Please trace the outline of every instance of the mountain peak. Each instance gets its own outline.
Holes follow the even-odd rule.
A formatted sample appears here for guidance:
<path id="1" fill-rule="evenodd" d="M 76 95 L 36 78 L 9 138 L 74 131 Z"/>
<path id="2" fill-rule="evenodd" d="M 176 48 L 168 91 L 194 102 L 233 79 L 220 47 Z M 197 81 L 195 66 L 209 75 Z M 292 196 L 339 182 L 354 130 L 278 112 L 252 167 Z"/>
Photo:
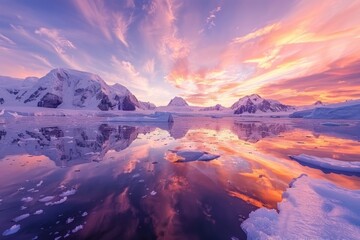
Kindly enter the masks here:
<path id="1" fill-rule="evenodd" d="M 169 102 L 168 106 L 189 106 L 189 104 L 182 98 L 177 96 L 175 97 Z"/>
<path id="2" fill-rule="evenodd" d="M 263 98 L 257 94 L 250 94 L 252 95 L 248 95 L 241 98 L 231 106 L 231 109 L 233 109 L 235 114 L 249 113 L 264 112 L 277 112 L 288 111 L 292 109 L 293 109 L 293 107 L 281 104 L 280 102 L 272 100 L 268 100 Z"/>

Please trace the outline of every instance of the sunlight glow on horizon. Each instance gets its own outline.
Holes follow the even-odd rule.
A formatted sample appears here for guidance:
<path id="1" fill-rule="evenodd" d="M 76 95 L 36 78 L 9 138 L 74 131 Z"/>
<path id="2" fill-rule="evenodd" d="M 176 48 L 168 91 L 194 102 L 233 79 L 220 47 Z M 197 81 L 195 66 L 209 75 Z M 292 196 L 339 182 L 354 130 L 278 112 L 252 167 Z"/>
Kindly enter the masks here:
<path id="1" fill-rule="evenodd" d="M 52 1 L 39 0 L 35 1 L 14 0 L 4 2 L 0 11 L 0 76 L 23 78 L 30 76 L 42 77 L 52 69 L 60 67 L 71 68 L 97 74 L 109 84 L 119 83 L 130 89 L 140 100 L 153 102 L 157 105 L 166 105 L 173 96 L 182 96 L 192 105 L 210 106 L 219 103 L 225 106 L 229 106 L 242 96 L 257 93 L 264 97 L 278 100 L 285 104 L 300 105 L 311 104 L 318 100 L 330 103 L 360 98 L 360 2 L 355 0 L 344 1 L 332 0 L 326 1 L 282 0 L 266 1 L 230 0 L 226 1 L 210 0 L 191 1 L 187 0 L 125 0 L 120 3 L 112 0 L 104 2 L 100 0 Z"/>

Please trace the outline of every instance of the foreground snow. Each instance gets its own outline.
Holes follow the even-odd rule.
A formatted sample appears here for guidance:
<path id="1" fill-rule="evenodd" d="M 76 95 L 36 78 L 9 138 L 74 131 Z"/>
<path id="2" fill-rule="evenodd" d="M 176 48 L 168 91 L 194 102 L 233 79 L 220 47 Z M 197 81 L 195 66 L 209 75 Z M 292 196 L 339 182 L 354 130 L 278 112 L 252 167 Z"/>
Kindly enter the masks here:
<path id="1" fill-rule="evenodd" d="M 351 190 L 340 188 L 327 181 L 311 179 L 305 175 L 303 175 L 294 181 L 283 195 L 283 201 L 278 204 L 279 213 L 274 209 L 261 208 L 251 213 L 248 219 L 243 222 L 241 226 L 247 234 L 249 239 L 347 239 L 359 239 L 360 233 L 360 204 L 360 190 Z"/>
<path id="2" fill-rule="evenodd" d="M 329 158 L 322 158 L 308 155 L 304 154 L 299 154 L 301 155 L 294 156 L 290 156 L 290 158 L 302 163 L 322 169 L 326 170 L 342 172 L 351 173 L 360 173 L 360 162 L 358 161 L 353 162 L 347 161 L 342 161 Z"/>

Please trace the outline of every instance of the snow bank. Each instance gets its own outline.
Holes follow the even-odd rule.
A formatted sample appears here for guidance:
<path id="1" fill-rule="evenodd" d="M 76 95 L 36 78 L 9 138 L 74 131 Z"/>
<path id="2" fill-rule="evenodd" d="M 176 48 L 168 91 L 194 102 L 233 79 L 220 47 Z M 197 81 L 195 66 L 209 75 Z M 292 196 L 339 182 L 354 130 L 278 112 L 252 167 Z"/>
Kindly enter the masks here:
<path id="1" fill-rule="evenodd" d="M 249 239 L 352 239 L 359 239 L 360 233 L 360 203 L 360 190 L 351 190 L 340 188 L 327 181 L 311 179 L 304 174 L 292 183 L 283 195 L 283 201 L 278 204 L 279 213 L 272 209 L 261 208 L 251 213 L 248 219 L 243 222 L 241 226 L 246 233 Z"/>
<path id="2" fill-rule="evenodd" d="M 174 158 L 175 158 L 176 161 L 174 162 L 183 162 L 202 161 L 210 161 L 220 157 L 220 155 L 217 155 L 211 154 L 207 152 L 190 150 L 181 150 L 177 151 L 175 150 L 171 150 L 168 152 L 175 154 L 175 156 L 168 156 L 170 160 Z"/>
<path id="3" fill-rule="evenodd" d="M 333 107 L 322 107 L 309 110 L 301 111 L 290 114 L 289 117 L 294 118 L 300 118 L 321 119 L 360 119 L 360 104 L 356 104 L 354 105 L 347 106 Z"/>
<path id="4" fill-rule="evenodd" d="M 136 114 L 128 115 L 112 117 L 108 117 L 106 121 L 111 122 L 172 122 L 174 121 L 171 113 L 165 112 L 156 112 L 153 114 L 146 115 Z"/>
<path id="5" fill-rule="evenodd" d="M 299 154 L 301 155 L 294 156 L 290 156 L 290 158 L 304 164 L 317 168 L 324 170 L 340 172 L 349 173 L 360 174 L 360 161 L 356 161 L 352 162 L 348 161 L 342 161 L 329 158 L 322 158 L 308 155 L 304 154 Z"/>

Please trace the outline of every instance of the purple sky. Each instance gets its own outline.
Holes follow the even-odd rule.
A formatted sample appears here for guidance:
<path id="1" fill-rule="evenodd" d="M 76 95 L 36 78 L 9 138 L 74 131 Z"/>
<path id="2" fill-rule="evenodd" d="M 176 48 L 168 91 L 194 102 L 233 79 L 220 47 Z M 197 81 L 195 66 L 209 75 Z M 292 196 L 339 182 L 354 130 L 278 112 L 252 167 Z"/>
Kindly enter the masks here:
<path id="1" fill-rule="evenodd" d="M 221 1 L 203 0 L 150 0 L 144 1 L 136 0 L 110 1 L 94 0 L 55 1 L 41 0 L 1 0 L 0 17 L 0 75 L 23 78 L 27 76 L 42 76 L 54 68 L 61 67 L 77 69 L 98 74 L 109 84 L 118 83 L 125 85 L 141 100 L 151 101 L 159 105 L 165 104 L 175 95 L 182 96 L 192 104 L 203 105 L 211 105 L 218 103 L 228 106 L 242 96 L 256 92 L 291 104 L 304 104 L 319 100 L 331 102 L 360 97 L 359 68 L 357 68 L 360 56 L 360 1 L 340 0 L 299 1 L 291 0 L 225 0 Z M 302 84 L 307 85 L 307 90 L 303 91 Z"/>

